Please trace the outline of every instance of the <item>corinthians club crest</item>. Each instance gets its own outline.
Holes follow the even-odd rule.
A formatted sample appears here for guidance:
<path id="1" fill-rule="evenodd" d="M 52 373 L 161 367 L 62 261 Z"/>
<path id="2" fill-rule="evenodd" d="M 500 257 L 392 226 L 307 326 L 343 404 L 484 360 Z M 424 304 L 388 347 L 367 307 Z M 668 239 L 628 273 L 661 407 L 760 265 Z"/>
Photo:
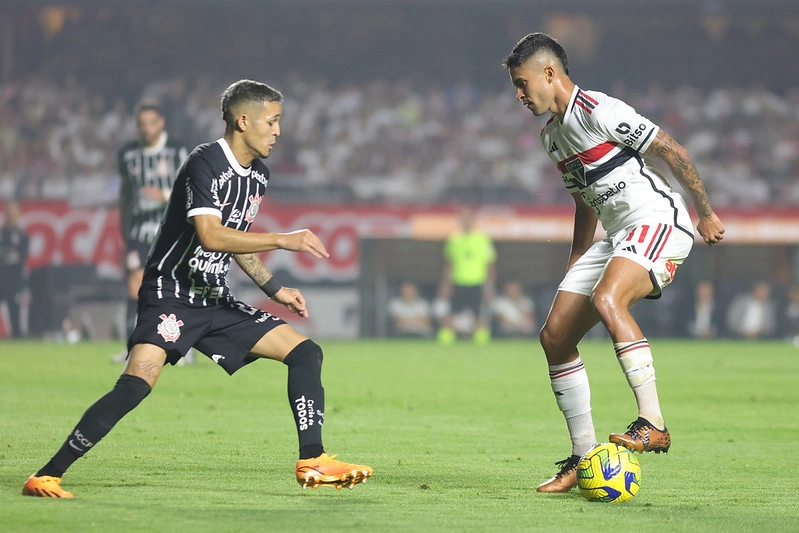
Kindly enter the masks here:
<path id="1" fill-rule="evenodd" d="M 259 210 L 260 204 L 263 198 L 262 196 L 256 193 L 255 195 L 250 195 L 249 197 L 250 205 L 248 206 L 245 218 L 248 223 L 252 223 Z"/>
<path id="2" fill-rule="evenodd" d="M 163 337 L 166 342 L 174 342 L 181 336 L 180 327 L 184 325 L 183 321 L 176 318 L 175 314 L 161 314 L 160 317 L 162 321 L 157 327 L 157 332 Z"/>

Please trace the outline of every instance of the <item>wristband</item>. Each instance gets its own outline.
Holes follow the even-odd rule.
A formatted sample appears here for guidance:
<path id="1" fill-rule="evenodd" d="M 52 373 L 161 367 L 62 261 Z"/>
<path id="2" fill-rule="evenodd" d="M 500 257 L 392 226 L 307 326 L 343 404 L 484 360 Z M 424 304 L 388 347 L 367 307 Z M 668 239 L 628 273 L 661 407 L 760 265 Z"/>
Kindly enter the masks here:
<path id="1" fill-rule="evenodd" d="M 261 285 L 260 284 L 260 289 L 270 298 L 274 297 L 277 292 L 283 288 L 275 279 L 274 275 L 268 281 Z"/>

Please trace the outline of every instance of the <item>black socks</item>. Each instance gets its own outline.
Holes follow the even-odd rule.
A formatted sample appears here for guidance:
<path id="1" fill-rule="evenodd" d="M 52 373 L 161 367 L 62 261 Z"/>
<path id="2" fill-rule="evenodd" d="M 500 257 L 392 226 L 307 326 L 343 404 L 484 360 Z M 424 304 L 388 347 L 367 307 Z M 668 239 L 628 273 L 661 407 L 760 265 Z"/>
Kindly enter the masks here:
<path id="1" fill-rule="evenodd" d="M 88 408 L 65 442 L 48 463 L 37 472 L 37 476 L 61 477 L 70 466 L 92 448 L 129 412 L 134 409 L 152 390 L 144 379 L 124 373 L 118 380 L 114 388 Z M 300 459 L 316 458 L 324 452 L 321 433 L 324 417 L 324 390 L 321 383 L 322 349 L 309 338 L 296 346 L 283 361 L 288 367 L 288 396 L 298 431 Z"/>
<path id="2" fill-rule="evenodd" d="M 64 472 L 78 459 L 87 452 L 114 427 L 119 420 L 139 404 L 151 391 L 150 386 L 141 378 L 126 374 L 121 375 L 113 389 L 88 408 L 63 445 L 48 463 L 37 472 L 36 476 L 47 476 L 62 477 Z"/>
<path id="3" fill-rule="evenodd" d="M 307 459 L 319 456 L 324 452 L 321 433 L 324 417 L 324 391 L 321 381 L 321 371 L 323 356 L 321 348 L 309 338 L 296 346 L 286 357 L 283 362 L 288 366 L 288 396 L 297 427 L 300 452 L 300 459 Z"/>

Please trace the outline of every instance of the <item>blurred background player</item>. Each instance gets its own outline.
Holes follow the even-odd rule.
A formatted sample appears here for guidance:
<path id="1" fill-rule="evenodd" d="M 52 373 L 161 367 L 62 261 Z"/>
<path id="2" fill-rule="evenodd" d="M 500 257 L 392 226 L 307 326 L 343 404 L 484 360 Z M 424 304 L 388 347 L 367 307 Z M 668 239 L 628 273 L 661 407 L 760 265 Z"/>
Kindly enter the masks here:
<path id="1" fill-rule="evenodd" d="M 406 337 L 430 337 L 433 331 L 432 318 L 432 310 L 430 302 L 421 296 L 417 286 L 413 281 L 407 280 L 400 285 L 398 293 L 390 300 L 388 309 L 392 335 Z"/>
<path id="2" fill-rule="evenodd" d="M 441 321 L 441 327 L 437 334 L 439 342 L 446 344 L 454 342 L 459 334 L 471 334 L 476 343 L 485 343 L 490 341 L 490 329 L 486 315 L 490 310 L 488 306 L 494 294 L 496 275 L 496 251 L 491 238 L 477 227 L 476 212 L 470 207 L 463 207 L 459 214 L 459 228 L 445 241 L 444 252 L 444 267 L 437 296 L 438 300 L 448 302 L 448 306 Z"/>
<path id="3" fill-rule="evenodd" d="M 695 286 L 693 304 L 688 311 L 690 317 L 687 323 L 688 335 L 695 338 L 708 339 L 717 337 L 720 333 L 719 320 L 720 310 L 716 301 L 714 285 L 708 280 L 702 280 Z"/>
<path id="4" fill-rule="evenodd" d="M 516 99 L 536 116 L 552 114 L 539 136 L 543 147 L 561 174 L 562 181 L 575 202 L 572 243 L 565 276 L 560 284 L 539 338 L 548 362 L 551 387 L 567 425 L 572 444 L 572 455 L 556 463 L 560 472 L 537 487 L 538 492 L 567 492 L 577 484 L 576 466 L 581 456 L 597 443 L 591 412 L 589 379 L 578 350 L 578 343 L 597 323 L 602 322 L 613 341 L 615 354 L 635 397 L 639 415 L 622 434 L 612 433 L 607 439 L 635 451 L 667 452 L 672 443 L 658 401 L 652 353 L 649 344 L 629 308 L 643 298 L 658 298 L 692 248 L 694 240 L 693 224 L 681 195 L 673 191 L 651 159 L 659 157 L 691 197 L 699 219 L 697 230 L 709 246 L 723 239 L 724 227 L 712 209 L 703 183 L 687 151 L 658 126 L 621 101 L 599 92 L 580 89 L 570 78 L 566 51 L 556 40 L 543 33 L 531 33 L 520 40 L 503 62 L 516 89 Z M 599 221 L 608 236 L 597 242 L 593 242 Z"/>
<path id="5" fill-rule="evenodd" d="M 773 298 L 771 285 L 765 281 L 757 281 L 746 291 L 734 297 L 728 309 L 726 318 L 729 331 L 736 337 L 749 340 L 769 338 L 775 334 L 778 328 L 777 305 Z"/>
<path id="6" fill-rule="evenodd" d="M 525 294 L 523 285 L 519 281 L 511 280 L 504 284 L 502 290 L 493 300 L 491 304 L 492 314 L 492 319 L 494 326 L 493 331 L 497 336 L 506 337 L 528 337 L 534 334 L 537 326 L 533 301 Z"/>
<path id="7" fill-rule="evenodd" d="M 792 341 L 795 347 L 799 348 L 799 285 L 791 285 L 788 289 L 787 299 L 784 310 L 784 332 L 787 338 Z"/>
<path id="8" fill-rule="evenodd" d="M 126 338 L 130 335 L 135 327 L 137 298 L 143 275 L 146 258 L 158 232 L 164 210 L 170 197 L 178 170 L 188 154 L 187 148 L 167 135 L 165 118 L 159 103 L 154 100 L 144 100 L 136 107 L 135 115 L 138 138 L 122 147 L 118 156 L 118 166 L 121 179 L 119 202 L 120 226 L 126 249 L 125 264 L 127 279 Z M 113 362 L 122 363 L 127 356 L 127 349 L 111 357 Z M 186 357 L 186 363 L 194 362 L 193 352 Z"/>
<path id="9" fill-rule="evenodd" d="M 21 210 L 19 203 L 10 201 L 5 204 L 4 220 L 3 225 L 0 229 L 0 303 L 5 302 L 8 312 L 12 338 L 23 338 L 23 331 L 21 325 L 21 299 L 26 295 L 26 264 L 29 248 L 29 237 L 20 224 Z"/>

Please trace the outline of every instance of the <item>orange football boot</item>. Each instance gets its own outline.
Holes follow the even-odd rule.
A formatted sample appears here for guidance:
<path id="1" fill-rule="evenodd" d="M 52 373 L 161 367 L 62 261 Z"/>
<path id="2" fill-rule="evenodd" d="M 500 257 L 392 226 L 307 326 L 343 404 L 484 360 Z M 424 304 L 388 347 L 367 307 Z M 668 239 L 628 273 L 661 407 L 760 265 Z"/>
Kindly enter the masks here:
<path id="1" fill-rule="evenodd" d="M 373 468 L 364 465 L 350 464 L 335 460 L 336 455 L 329 456 L 324 453 L 318 457 L 298 461 L 296 465 L 296 479 L 303 489 L 309 486 L 313 489 L 323 485 L 334 486 L 339 490 L 345 486 L 351 490 L 357 484 L 365 482 L 373 473 Z"/>

